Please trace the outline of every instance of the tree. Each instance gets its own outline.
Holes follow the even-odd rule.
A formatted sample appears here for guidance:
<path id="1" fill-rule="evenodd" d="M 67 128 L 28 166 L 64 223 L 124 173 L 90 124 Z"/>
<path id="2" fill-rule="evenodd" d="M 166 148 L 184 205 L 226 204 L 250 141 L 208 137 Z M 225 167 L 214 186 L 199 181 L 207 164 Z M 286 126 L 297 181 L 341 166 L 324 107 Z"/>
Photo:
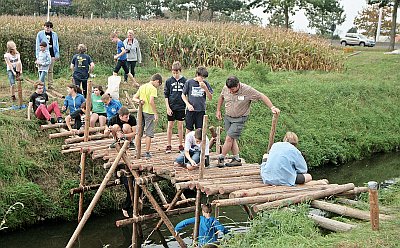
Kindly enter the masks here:
<path id="1" fill-rule="evenodd" d="M 229 15 L 224 15 L 219 17 L 218 19 L 219 21 L 223 21 L 234 22 L 242 24 L 259 25 L 261 25 L 262 21 L 263 20 L 259 17 L 250 12 L 250 10 L 248 8 L 244 7 L 240 9 L 236 11 L 235 11 Z"/>
<path id="2" fill-rule="evenodd" d="M 349 33 L 358 33 L 358 31 L 357 27 L 352 27 L 346 32 Z"/>
<path id="3" fill-rule="evenodd" d="M 363 34 L 370 37 L 376 37 L 378 25 L 379 13 L 379 8 L 377 4 L 374 5 L 370 5 L 362 9 L 359 13 L 354 20 L 354 24 L 357 29 L 361 30 L 365 30 Z M 392 7 L 383 7 L 382 11 L 381 34 L 388 36 L 390 35 L 391 25 L 391 21 Z"/>
<path id="4" fill-rule="evenodd" d="M 285 19 L 285 15 L 284 17 L 283 13 L 277 11 L 273 13 L 271 17 L 268 18 L 269 24 L 270 26 L 277 27 L 286 27 Z M 292 28 L 293 22 L 294 21 L 289 21 L 289 28 Z"/>
<path id="5" fill-rule="evenodd" d="M 332 36 L 332 35 L 336 28 L 336 26 L 342 24 L 345 20 L 345 16 L 343 8 L 337 0 L 309 0 L 307 4 L 306 13 L 305 13 L 309 21 L 309 28 L 315 28 L 319 34 L 326 36 Z"/>
<path id="6" fill-rule="evenodd" d="M 291 25 L 289 19 L 290 15 L 294 15 L 296 11 L 297 10 L 303 7 L 303 2 L 304 4 L 305 0 L 252 0 L 249 4 L 250 9 L 251 8 L 257 8 L 261 7 L 264 8 L 263 12 L 266 13 L 280 13 L 284 16 L 284 20 L 285 28 L 289 29 Z"/>

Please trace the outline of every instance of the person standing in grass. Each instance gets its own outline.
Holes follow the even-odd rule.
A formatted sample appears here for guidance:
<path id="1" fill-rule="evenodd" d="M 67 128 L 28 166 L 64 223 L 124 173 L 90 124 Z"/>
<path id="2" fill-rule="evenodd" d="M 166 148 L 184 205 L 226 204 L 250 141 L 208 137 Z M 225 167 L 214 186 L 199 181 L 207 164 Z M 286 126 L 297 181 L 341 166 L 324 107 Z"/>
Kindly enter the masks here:
<path id="1" fill-rule="evenodd" d="M 201 66 L 196 69 L 196 77 L 192 79 L 188 80 L 184 86 L 182 94 L 182 98 L 186 105 L 187 110 L 186 111 L 185 122 L 186 120 L 186 133 L 187 133 L 195 129 L 202 128 L 203 124 L 203 116 L 205 115 L 206 107 L 206 99 L 211 101 L 212 99 L 213 90 L 208 82 L 204 80 L 208 77 L 208 72 L 206 68 Z"/>
<path id="2" fill-rule="evenodd" d="M 87 48 L 84 44 L 79 44 L 77 50 L 78 48 L 78 54 L 75 54 L 72 59 L 70 66 L 71 71 L 73 72 L 73 80 L 76 86 L 81 87 L 82 84 L 83 94 L 83 95 L 86 99 L 87 95 L 87 81 L 89 77 L 89 74 L 93 72 L 94 68 L 94 63 L 89 55 L 86 54 Z"/>
<path id="3" fill-rule="evenodd" d="M 183 143 L 183 123 L 185 119 L 185 109 L 186 105 L 182 98 L 182 94 L 184 86 L 186 82 L 186 78 L 183 76 L 181 74 L 182 67 L 180 61 L 175 61 L 172 65 L 172 77 L 166 80 L 164 89 L 165 103 L 167 111 L 168 126 L 167 129 L 167 142 L 166 153 L 171 153 L 172 149 L 171 141 L 173 128 L 175 121 L 177 121 L 178 134 L 179 138 L 179 150 L 182 151 L 184 150 Z"/>
<path id="4" fill-rule="evenodd" d="M 129 70 L 133 77 L 133 84 L 136 88 L 140 86 L 136 80 L 135 77 L 135 68 L 138 62 L 139 64 L 142 62 L 142 58 L 139 44 L 138 40 L 134 37 L 134 33 L 133 30 L 128 30 L 127 34 L 127 38 L 123 41 L 124 46 L 127 57 L 127 66 Z M 127 81 L 129 75 L 125 74 L 124 77 L 124 81 Z"/>
<path id="5" fill-rule="evenodd" d="M 212 208 L 210 204 L 202 204 L 201 209 L 202 207 L 202 216 L 200 216 L 199 232 L 198 241 L 198 245 L 201 247 L 205 247 L 209 244 L 215 243 L 218 238 L 218 233 L 226 234 L 228 232 L 222 224 L 215 218 L 211 216 Z M 195 217 L 181 221 L 175 226 L 175 231 L 177 235 L 181 230 L 187 226 L 195 223 Z"/>
<path id="6" fill-rule="evenodd" d="M 95 86 L 93 89 L 93 93 L 91 94 L 92 108 L 92 112 L 90 120 L 90 127 L 95 127 L 95 126 L 96 121 L 100 121 L 99 122 L 100 127 L 105 126 L 107 121 L 107 116 L 105 106 L 101 98 L 103 98 L 102 97 L 104 93 L 102 86 Z"/>
<path id="7" fill-rule="evenodd" d="M 301 153 L 297 148 L 298 140 L 298 136 L 293 132 L 287 132 L 283 139 L 283 142 L 274 143 L 271 148 L 268 155 L 264 154 L 260 172 L 264 184 L 293 186 L 296 184 L 303 184 L 312 181 L 312 176 L 307 173 L 307 164 Z"/>
<path id="8" fill-rule="evenodd" d="M 143 104 L 143 119 L 144 127 L 143 131 L 146 135 L 145 141 L 146 145 L 146 151 L 144 155 L 146 159 L 151 159 L 150 148 L 151 144 L 151 140 L 154 136 L 155 122 L 159 121 L 158 120 L 158 116 L 155 101 L 156 96 L 157 98 L 157 89 L 162 83 L 162 76 L 157 73 L 152 76 L 150 82 L 145 84 L 141 85 L 136 93 L 133 98 L 134 101 L 139 104 Z"/>
<path id="9" fill-rule="evenodd" d="M 35 92 L 31 95 L 28 108 L 28 120 L 32 119 L 31 118 L 31 110 L 33 106 L 34 113 L 37 118 L 41 120 L 45 120 L 49 121 L 53 124 L 57 122 L 55 120 L 51 115 L 51 113 L 54 112 L 57 118 L 57 120 L 58 124 L 63 122 L 62 115 L 59 108 L 58 103 L 55 101 L 51 103 L 51 104 L 47 106 L 46 103 L 49 101 L 47 93 L 44 92 L 44 85 L 43 83 L 39 81 L 39 82 L 35 83 Z"/>
<path id="10" fill-rule="evenodd" d="M 116 43 L 116 47 L 117 53 L 118 54 L 114 55 L 114 60 L 118 61 L 114 69 L 113 74 L 115 76 L 117 76 L 119 71 L 122 68 L 123 69 L 125 74 L 123 74 L 128 76 L 133 82 L 133 76 L 129 71 L 127 64 L 127 55 L 125 47 L 123 41 L 120 40 L 116 31 L 112 33 L 111 34 L 111 41 L 115 43 Z M 124 83 L 128 83 L 125 80 Z"/>
<path id="11" fill-rule="evenodd" d="M 36 50 L 35 48 L 36 59 L 38 59 L 40 48 L 40 44 L 45 41 L 47 45 L 46 50 L 50 52 L 51 58 L 51 63 L 48 70 L 48 87 L 50 90 L 53 86 L 53 73 L 54 65 L 55 61 L 59 59 L 60 58 L 59 47 L 58 36 L 56 32 L 53 32 L 53 23 L 49 21 L 47 21 L 44 25 L 44 30 L 38 32 L 36 39 Z"/>
<path id="12" fill-rule="evenodd" d="M 22 72 L 22 63 L 20 58 L 20 54 L 17 50 L 16 45 L 13 41 L 8 41 L 7 44 L 7 51 L 4 55 L 4 59 L 6 63 L 7 69 L 7 73 L 10 85 L 11 100 L 16 102 L 15 91 L 15 80 L 20 80 L 20 79 Z"/>
<path id="13" fill-rule="evenodd" d="M 49 69 L 49 67 L 51 63 L 51 56 L 48 50 L 46 50 L 47 46 L 47 43 L 44 41 L 43 40 L 40 44 L 40 50 L 38 54 L 37 60 L 35 62 L 38 68 L 39 79 L 44 85 L 44 92 L 46 92 L 45 79 Z"/>
<path id="14" fill-rule="evenodd" d="M 269 98 L 252 87 L 240 82 L 236 76 L 231 76 L 226 80 L 226 84 L 223 88 L 217 104 L 216 116 L 218 120 L 222 120 L 221 108 L 224 101 L 225 101 L 225 106 L 224 127 L 227 133 L 224 144 L 222 148 L 222 152 L 218 158 L 218 167 L 231 166 L 238 166 L 242 165 L 239 155 L 239 151 L 238 140 L 240 137 L 246 121 L 250 112 L 250 106 L 253 101 L 262 100 L 266 106 L 268 106 L 272 113 L 278 113 L 281 111 L 274 106 Z M 225 164 L 224 161 L 225 157 L 230 150 L 232 152 L 233 158 L 230 163 Z"/>

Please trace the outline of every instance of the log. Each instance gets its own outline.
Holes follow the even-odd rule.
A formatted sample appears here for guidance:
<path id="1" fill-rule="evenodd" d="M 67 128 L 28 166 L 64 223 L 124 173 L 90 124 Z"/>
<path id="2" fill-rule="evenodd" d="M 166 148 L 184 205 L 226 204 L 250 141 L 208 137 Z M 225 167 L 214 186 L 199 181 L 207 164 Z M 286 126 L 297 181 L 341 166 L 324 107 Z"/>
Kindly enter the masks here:
<path id="1" fill-rule="evenodd" d="M 65 144 L 77 143 L 83 141 L 84 139 L 84 137 L 76 137 L 72 138 L 68 138 L 64 140 Z M 109 135 L 103 134 L 96 134 L 94 135 L 90 135 L 88 138 L 89 141 L 93 140 L 97 140 L 110 137 Z"/>
<path id="2" fill-rule="evenodd" d="M 314 221 L 317 225 L 323 228 L 331 231 L 340 232 L 350 231 L 352 229 L 356 227 L 356 226 L 327 218 L 313 214 L 309 214 L 308 217 Z"/>
<path id="3" fill-rule="evenodd" d="M 254 182 L 247 182 L 245 183 L 242 182 L 238 183 L 214 185 L 209 185 L 204 187 L 204 192 L 208 195 L 223 194 L 227 194 L 232 192 L 236 190 L 244 189 L 248 189 L 254 187 L 259 187 L 263 185 L 265 185 L 261 182 L 258 183 Z"/>
<path id="4" fill-rule="evenodd" d="M 272 202 L 264 203 L 265 204 L 255 205 L 253 208 L 254 211 L 257 212 L 261 210 L 265 210 L 269 209 L 282 207 L 307 201 L 323 198 L 332 195 L 338 194 L 346 191 L 351 190 L 355 187 L 353 183 L 347 183 L 349 184 L 340 185 L 336 187 L 331 189 L 327 189 L 314 192 L 298 196 Z"/>
<path id="5" fill-rule="evenodd" d="M 131 218 L 121 220 L 117 220 L 115 224 L 116 224 L 117 227 L 121 227 L 127 225 L 139 222 L 141 222 L 154 219 L 157 218 L 159 218 L 159 214 L 157 213 L 153 213 L 151 214 L 143 215 L 139 216 L 135 216 Z M 195 211 L 195 206 L 189 206 L 191 207 L 182 208 L 178 209 L 168 210 L 164 212 L 167 216 L 176 215 L 193 212 Z"/>
<path id="6" fill-rule="evenodd" d="M 348 190 L 350 191 L 343 192 L 337 195 L 338 196 L 349 197 L 361 194 L 361 193 L 365 193 L 368 192 L 368 187 L 356 187 L 352 190 Z"/>
<path id="7" fill-rule="evenodd" d="M 204 175 L 205 167 L 205 157 L 206 141 L 207 137 L 208 121 L 208 115 L 204 115 L 203 118 L 202 134 L 201 151 L 199 169 L 199 179 L 203 179 Z"/>
<path id="8" fill-rule="evenodd" d="M 40 126 L 40 130 L 43 130 L 41 131 L 45 130 L 59 128 L 63 128 L 67 127 L 66 123 L 57 123 L 53 124 L 49 124 L 43 125 Z"/>
<path id="9" fill-rule="evenodd" d="M 369 181 L 368 184 L 369 193 L 370 211 L 370 219 L 371 227 L 373 231 L 378 231 L 379 229 L 379 223 L 380 219 L 382 219 L 379 213 L 379 209 L 378 190 L 378 186 L 377 182 L 373 181 Z"/>
<path id="10" fill-rule="evenodd" d="M 340 215 L 354 218 L 369 221 L 370 219 L 370 215 L 369 211 L 364 211 L 348 207 L 322 201 L 314 200 L 310 203 L 312 207 L 331 212 Z M 389 220 L 393 217 L 387 215 L 381 214 L 380 213 L 379 218 L 385 220 Z"/>
<path id="11" fill-rule="evenodd" d="M 96 184 L 92 185 L 82 186 L 79 187 L 70 189 L 70 195 L 87 191 L 95 190 L 99 188 L 102 185 L 100 184 Z M 115 186 L 119 185 L 114 182 L 116 181 L 108 181 L 105 187 L 107 188 L 109 187 Z"/>
<path id="12" fill-rule="evenodd" d="M 299 191 L 306 191 L 312 189 L 325 189 L 330 188 L 333 186 L 338 186 L 337 184 L 325 185 L 315 185 L 309 186 L 305 184 L 303 185 L 296 185 L 295 187 L 287 186 L 279 186 L 265 185 L 261 187 L 257 188 L 241 190 L 235 191 L 231 193 L 230 192 L 229 198 L 237 198 L 253 196 L 270 194 L 275 193 L 279 193 Z"/>
<path id="13" fill-rule="evenodd" d="M 178 206 L 191 203 L 196 201 L 196 199 L 194 198 L 189 198 L 187 199 L 181 200 L 176 202 L 175 206 Z M 167 204 L 162 206 L 164 206 L 164 208 L 168 208 L 170 204 Z"/>
<path id="14" fill-rule="evenodd" d="M 51 139 L 56 138 L 65 137 L 76 134 L 84 134 L 84 130 L 78 130 L 77 132 L 69 131 L 61 133 L 57 133 L 49 134 L 49 138 Z M 105 130 L 105 127 L 96 127 L 94 128 L 89 128 L 89 133 L 101 132 L 101 131 Z"/>

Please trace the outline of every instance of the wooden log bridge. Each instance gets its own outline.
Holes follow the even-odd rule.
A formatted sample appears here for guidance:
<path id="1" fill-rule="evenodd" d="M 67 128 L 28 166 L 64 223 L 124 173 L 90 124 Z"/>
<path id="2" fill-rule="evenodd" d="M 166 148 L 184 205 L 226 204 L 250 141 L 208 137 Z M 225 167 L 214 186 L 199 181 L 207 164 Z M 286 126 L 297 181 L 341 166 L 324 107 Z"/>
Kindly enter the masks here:
<path id="1" fill-rule="evenodd" d="M 142 222 L 149 220 L 159 219 L 149 237 L 155 232 L 160 235 L 160 227 L 165 224 L 168 230 L 177 241 L 180 247 L 187 247 L 184 241 L 175 233 L 173 225 L 168 216 L 194 212 L 196 219 L 193 238 L 195 247 L 198 234 L 201 201 L 203 193 L 210 198 L 217 217 L 219 208 L 227 206 L 242 206 L 251 219 L 254 212 L 277 208 L 303 202 L 310 202 L 312 207 L 316 207 L 332 212 L 366 220 L 369 216 L 365 212 L 344 207 L 333 207 L 329 204 L 318 200 L 337 195 L 345 196 L 367 191 L 364 187 L 357 188 L 351 183 L 342 185 L 331 184 L 326 180 L 316 180 L 306 184 L 293 187 L 283 186 L 273 186 L 263 184 L 260 174 L 260 165 L 243 162 L 242 166 L 218 168 L 216 159 L 210 159 L 210 165 L 205 167 L 205 159 L 202 155 L 198 170 L 190 170 L 173 164 L 179 153 L 177 145 L 172 146 L 172 153 L 166 154 L 167 133 L 156 133 L 152 141 L 150 152 L 153 156 L 149 159 L 142 158 L 141 151 L 145 149 L 144 137 L 136 136 L 135 149 L 128 149 L 128 142 L 115 143 L 114 139 L 104 134 L 89 134 L 103 131 L 104 127 L 99 128 L 86 128 L 84 137 L 70 137 L 74 132 L 52 133 L 49 138 L 65 138 L 65 143 L 62 147 L 62 153 L 80 152 L 84 158 L 90 154 L 92 159 L 104 161 L 104 167 L 108 171 L 102 182 L 86 186 L 83 179 L 78 187 L 71 189 L 70 194 L 80 194 L 82 200 L 84 192 L 92 190 L 98 190 L 87 209 L 83 212 L 85 206 L 80 206 L 80 221 L 66 247 L 72 247 L 79 235 L 104 190 L 118 185 L 112 177 L 113 172 L 123 166 L 123 174 L 128 177 L 133 176 L 135 180 L 135 184 L 129 184 L 129 192 L 133 205 L 132 217 L 115 221 L 117 227 L 132 225 L 132 247 L 141 247 L 137 239 L 144 236 L 141 227 Z M 325 228 L 336 231 L 346 231 L 352 229 L 354 225 L 341 223 L 310 214 L 309 217 Z M 174 186 L 176 193 L 172 200 L 165 195 L 157 183 L 166 179 Z M 139 194 L 139 187 L 153 208 L 153 213 L 143 214 L 140 206 L 143 202 Z M 196 190 L 196 198 L 187 198 L 182 194 L 186 190 Z M 210 150 L 210 158 L 216 158 L 220 149 L 219 143 L 214 150 Z M 42 130 L 59 127 L 63 127 L 63 124 L 42 126 Z M 207 136 L 207 117 L 204 121 L 203 137 Z M 178 144 L 178 135 L 173 134 L 171 144 Z M 213 137 L 220 143 L 220 127 L 217 127 L 217 137 Z M 138 123 L 141 123 L 141 105 L 137 110 L 139 114 Z M 275 128 L 271 128 L 270 137 L 274 138 Z M 390 216 L 380 215 L 381 220 L 390 219 Z M 205 137 L 200 149 L 205 150 Z M 276 126 L 277 114 L 272 124 Z M 154 192 L 149 191 L 149 187 L 154 187 Z M 159 203 L 152 194 L 157 194 Z M 161 235 L 161 239 L 165 246 L 166 242 Z M 81 166 L 86 163 L 81 160 Z"/>

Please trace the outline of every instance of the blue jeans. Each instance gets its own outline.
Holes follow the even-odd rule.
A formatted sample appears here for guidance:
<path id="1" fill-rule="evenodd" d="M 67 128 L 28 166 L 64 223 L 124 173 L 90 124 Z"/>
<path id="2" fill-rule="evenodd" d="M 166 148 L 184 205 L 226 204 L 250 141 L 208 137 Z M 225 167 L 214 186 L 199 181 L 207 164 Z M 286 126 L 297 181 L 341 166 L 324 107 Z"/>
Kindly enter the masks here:
<path id="1" fill-rule="evenodd" d="M 10 85 L 11 86 L 15 85 L 15 77 L 12 71 L 11 70 L 7 70 L 8 77 Z"/>
<path id="2" fill-rule="evenodd" d="M 197 164 L 201 161 L 200 160 L 201 151 L 195 150 L 196 151 L 190 150 L 189 151 L 190 156 Z M 177 162 L 179 164 L 183 164 L 188 163 L 190 164 L 189 160 L 186 158 L 184 154 L 180 154 L 176 159 L 175 162 Z"/>
<path id="3" fill-rule="evenodd" d="M 44 85 L 44 91 L 42 92 L 46 92 L 45 79 L 47 75 L 47 72 L 45 71 L 39 71 L 39 79 Z"/>

